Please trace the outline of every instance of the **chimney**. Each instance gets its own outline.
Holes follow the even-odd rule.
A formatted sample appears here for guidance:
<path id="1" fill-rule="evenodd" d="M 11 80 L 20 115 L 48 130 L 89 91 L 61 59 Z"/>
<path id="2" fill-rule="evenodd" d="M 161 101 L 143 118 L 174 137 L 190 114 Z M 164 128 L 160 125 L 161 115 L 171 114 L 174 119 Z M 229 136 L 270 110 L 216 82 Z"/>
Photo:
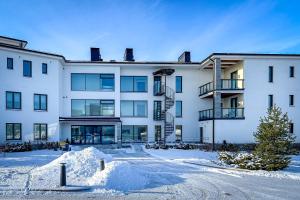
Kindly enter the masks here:
<path id="1" fill-rule="evenodd" d="M 92 47 L 90 48 L 91 52 L 91 61 L 103 61 L 103 59 L 101 59 L 100 49 L 98 48 L 94 48 Z"/>
<path id="2" fill-rule="evenodd" d="M 133 53 L 133 49 L 131 48 L 126 48 L 125 51 L 124 57 L 124 61 L 135 61 L 134 58 Z"/>
<path id="3" fill-rule="evenodd" d="M 189 51 L 185 51 L 179 56 L 178 61 L 178 62 L 183 63 L 190 63 L 191 61 L 191 56 Z"/>

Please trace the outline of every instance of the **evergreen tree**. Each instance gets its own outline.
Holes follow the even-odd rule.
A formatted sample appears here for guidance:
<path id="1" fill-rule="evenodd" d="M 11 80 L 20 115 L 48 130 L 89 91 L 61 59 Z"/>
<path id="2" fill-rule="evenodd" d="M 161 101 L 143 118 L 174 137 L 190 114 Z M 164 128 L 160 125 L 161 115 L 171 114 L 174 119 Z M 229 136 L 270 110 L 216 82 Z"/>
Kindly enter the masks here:
<path id="1" fill-rule="evenodd" d="M 290 156 L 293 152 L 292 146 L 295 141 L 295 137 L 293 133 L 289 133 L 290 120 L 288 118 L 287 113 L 283 114 L 280 108 L 275 106 L 269 109 L 268 108 L 267 116 L 260 119 L 260 123 L 258 127 L 257 131 L 254 135 L 257 145 L 255 149 L 254 154 L 261 159 L 261 163 L 262 169 L 270 171 L 283 169 L 289 165 L 290 161 Z"/>

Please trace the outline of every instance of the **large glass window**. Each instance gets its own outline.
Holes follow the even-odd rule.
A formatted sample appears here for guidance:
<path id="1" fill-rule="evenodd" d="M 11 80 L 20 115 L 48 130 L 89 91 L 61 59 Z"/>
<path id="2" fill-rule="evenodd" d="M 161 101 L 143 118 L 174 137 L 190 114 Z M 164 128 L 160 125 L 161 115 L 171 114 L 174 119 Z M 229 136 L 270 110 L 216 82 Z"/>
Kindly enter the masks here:
<path id="1" fill-rule="evenodd" d="M 147 117 L 147 101 L 138 101 L 124 100 L 122 101 L 121 102 L 121 116 L 124 117 Z"/>
<path id="2" fill-rule="evenodd" d="M 30 61 L 24 60 L 23 63 L 23 76 L 26 77 L 32 77 L 32 62 Z"/>
<path id="3" fill-rule="evenodd" d="M 114 89 L 114 74 L 84 74 L 75 73 L 71 74 L 71 90 L 74 91 L 113 91 Z"/>
<path id="4" fill-rule="evenodd" d="M 147 126 L 145 125 L 123 125 L 122 128 L 122 142 L 147 142 Z"/>
<path id="5" fill-rule="evenodd" d="M 71 115 L 74 116 L 83 116 L 87 115 L 85 113 L 85 100 L 76 100 L 78 99 L 74 100 L 74 98 L 71 102 Z"/>
<path id="6" fill-rule="evenodd" d="M 13 69 L 13 58 L 7 58 L 7 69 Z"/>
<path id="7" fill-rule="evenodd" d="M 21 109 L 21 93 L 19 92 L 11 92 L 7 91 L 6 94 L 6 108 L 9 109 Z"/>
<path id="8" fill-rule="evenodd" d="M 101 100 L 101 105 L 100 109 L 101 107 L 100 115 L 105 116 L 114 116 L 114 113 L 115 109 L 114 111 L 115 106 L 114 105 L 114 101 L 112 100 Z"/>
<path id="9" fill-rule="evenodd" d="M 176 101 L 176 117 L 178 118 L 182 117 L 182 101 Z"/>
<path id="10" fill-rule="evenodd" d="M 100 116 L 100 100 L 85 100 L 85 115 L 88 116 Z"/>
<path id="11" fill-rule="evenodd" d="M 176 125 L 175 133 L 176 139 L 177 142 L 182 141 L 182 125 Z"/>
<path id="12" fill-rule="evenodd" d="M 71 90 L 74 91 L 84 91 L 85 89 L 85 75 L 83 74 L 71 74 Z"/>
<path id="13" fill-rule="evenodd" d="M 114 89 L 114 74 L 101 74 L 100 77 L 100 89 L 103 90 L 113 91 Z"/>
<path id="14" fill-rule="evenodd" d="M 47 95 L 43 94 L 34 94 L 34 110 L 41 110 L 46 111 L 47 109 Z"/>
<path id="15" fill-rule="evenodd" d="M 73 99 L 71 102 L 71 112 L 72 116 L 114 116 L 115 110 L 114 100 L 106 100 L 90 99 L 84 100 L 86 99 Z"/>
<path id="16" fill-rule="evenodd" d="M 83 126 L 72 126 L 71 131 L 71 143 L 74 144 L 110 144 L 115 142 L 115 126 L 109 125 L 103 125 L 105 126 L 99 125 L 89 125 Z"/>
<path id="17" fill-rule="evenodd" d="M 34 126 L 34 140 L 47 140 L 47 124 L 45 124 L 35 123 Z"/>
<path id="18" fill-rule="evenodd" d="M 6 140 L 21 140 L 21 123 L 7 123 L 6 126 Z"/>
<path id="19" fill-rule="evenodd" d="M 147 82 L 147 76 L 121 76 L 121 92 L 147 92 L 148 83 Z"/>
<path id="20" fill-rule="evenodd" d="M 182 76 L 176 76 L 176 93 L 182 93 Z"/>

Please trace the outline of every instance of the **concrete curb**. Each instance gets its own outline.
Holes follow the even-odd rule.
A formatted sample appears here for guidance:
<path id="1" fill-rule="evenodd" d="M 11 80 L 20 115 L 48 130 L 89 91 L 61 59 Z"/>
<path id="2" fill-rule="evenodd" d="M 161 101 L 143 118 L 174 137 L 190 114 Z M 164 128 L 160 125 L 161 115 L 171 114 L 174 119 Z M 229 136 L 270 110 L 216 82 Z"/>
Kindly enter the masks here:
<path id="1" fill-rule="evenodd" d="M 69 186 L 58 187 L 54 188 L 30 188 L 30 191 L 48 191 L 65 192 L 77 192 L 89 190 L 91 189 L 91 187 L 83 186 L 73 186 L 69 185 Z"/>

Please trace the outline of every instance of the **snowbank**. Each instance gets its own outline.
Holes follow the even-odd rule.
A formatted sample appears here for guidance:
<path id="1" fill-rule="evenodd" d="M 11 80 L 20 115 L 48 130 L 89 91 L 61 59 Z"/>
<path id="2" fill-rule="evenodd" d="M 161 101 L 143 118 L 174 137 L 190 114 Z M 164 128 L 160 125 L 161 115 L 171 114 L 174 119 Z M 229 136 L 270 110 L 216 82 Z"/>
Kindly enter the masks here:
<path id="1" fill-rule="evenodd" d="M 51 187 L 57 187 L 59 183 L 60 163 L 66 163 L 67 179 L 67 184 L 72 185 L 91 186 L 95 189 L 103 189 L 125 191 L 139 189 L 143 188 L 147 184 L 147 180 L 136 168 L 125 161 L 114 161 L 110 155 L 104 153 L 93 147 L 89 147 L 79 151 L 73 151 L 65 153 L 61 156 L 48 164 L 35 169 L 32 173 L 32 188 Z M 104 159 L 106 165 L 104 170 L 100 172 L 100 159 Z"/>

